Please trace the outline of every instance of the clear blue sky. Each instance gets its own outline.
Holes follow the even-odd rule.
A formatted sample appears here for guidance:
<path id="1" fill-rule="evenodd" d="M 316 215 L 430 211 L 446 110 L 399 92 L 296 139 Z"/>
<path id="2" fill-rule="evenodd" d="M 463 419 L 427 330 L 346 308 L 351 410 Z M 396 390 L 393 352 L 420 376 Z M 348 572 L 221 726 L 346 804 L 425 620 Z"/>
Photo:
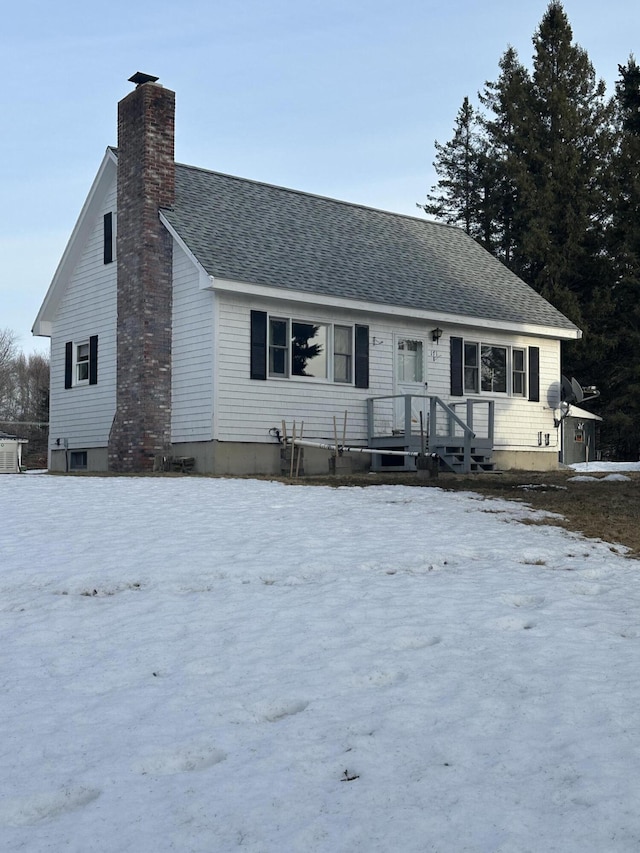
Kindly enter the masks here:
<path id="1" fill-rule="evenodd" d="M 4 124 L 0 146 L 0 328 L 13 328 L 25 353 L 48 351 L 48 340 L 31 337 L 30 329 L 107 146 L 116 143 L 116 103 L 133 88 L 126 80 L 138 70 L 158 76 L 177 96 L 176 157 L 181 162 L 412 215 L 421 215 L 415 206 L 434 182 L 434 141 L 447 142 L 464 95 L 474 98 L 485 81 L 497 79 L 500 55 L 511 43 L 529 68 L 532 52 L 531 38 L 547 6 L 546 0 L 458 0 L 457 4 L 423 0 L 201 0 L 89 3 L 84 0 L 23 0 L 4 9 L 0 36 L 1 107 Z M 640 55 L 640 4 L 631 0 L 564 0 L 575 39 L 587 52 L 611 94 L 619 66 L 633 52 Z"/>

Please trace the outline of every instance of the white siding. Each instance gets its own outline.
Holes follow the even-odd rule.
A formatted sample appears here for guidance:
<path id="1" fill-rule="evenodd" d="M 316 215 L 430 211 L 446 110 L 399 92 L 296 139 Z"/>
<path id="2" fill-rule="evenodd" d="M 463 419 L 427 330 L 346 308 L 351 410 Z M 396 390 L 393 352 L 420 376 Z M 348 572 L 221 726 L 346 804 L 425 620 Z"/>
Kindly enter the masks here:
<path id="1" fill-rule="evenodd" d="M 213 436 L 213 338 L 214 334 L 213 295 L 211 291 L 199 289 L 198 268 L 175 241 L 173 251 L 173 318 L 172 357 L 172 442 L 202 441 L 211 440 Z"/>
<path id="2" fill-rule="evenodd" d="M 69 448 L 106 447 L 115 410 L 116 324 L 116 262 L 103 264 L 103 214 L 116 209 L 116 190 L 114 181 L 90 230 L 90 234 L 68 283 L 54 317 L 51 344 L 51 384 L 49 441 L 52 448 L 57 448 L 56 439 L 67 440 Z M 65 343 L 87 340 L 93 335 L 98 335 L 98 384 L 64 389 Z"/>
<path id="3" fill-rule="evenodd" d="M 480 327 L 475 329 L 452 329 L 447 331 L 466 340 L 498 345 L 526 348 L 530 346 L 539 348 L 540 357 L 539 370 L 540 402 L 530 402 L 527 398 L 497 394 L 493 395 L 487 394 L 473 395 L 472 399 L 495 399 L 495 421 L 494 446 L 495 450 L 530 451 L 559 450 L 559 432 L 554 426 L 554 408 L 560 403 L 560 342 L 556 340 L 515 335 L 511 333 L 488 332 Z M 451 398 L 448 386 L 445 398 L 447 402 L 460 398 Z M 447 340 L 446 347 L 448 365 L 449 349 Z M 545 438 L 548 434 L 550 443 L 545 445 Z M 540 433 L 542 444 L 538 444 Z"/>
<path id="4" fill-rule="evenodd" d="M 217 352 L 219 364 L 215 414 L 216 436 L 219 440 L 270 442 L 269 431 L 272 427 L 280 428 L 282 420 L 286 421 L 290 430 L 294 419 L 299 424 L 303 420 L 306 437 L 333 438 L 333 414 L 338 417 L 341 435 L 344 410 L 348 410 L 348 435 L 351 440 L 366 438 L 366 400 L 384 381 L 384 377 L 378 375 L 378 363 L 370 363 L 370 389 L 358 389 L 353 386 L 302 378 L 250 380 L 250 309 L 269 310 L 279 316 L 329 323 L 336 321 L 346 324 L 367 323 L 367 318 L 357 314 L 341 314 L 338 319 L 327 309 L 304 309 L 299 305 L 278 301 L 277 308 L 266 303 L 249 302 L 240 296 L 235 299 L 227 294 L 218 294 L 219 314 Z"/>
<path id="5" fill-rule="evenodd" d="M 344 412 L 348 412 L 347 441 L 358 442 L 366 441 L 366 398 L 394 394 L 394 350 L 397 337 L 421 336 L 426 342 L 425 367 L 426 393 L 439 396 L 446 402 L 458 402 L 463 398 L 450 398 L 450 335 L 500 345 L 523 347 L 536 346 L 540 348 L 540 403 L 503 395 L 475 395 L 474 399 L 495 399 L 495 449 L 546 450 L 557 447 L 557 431 L 553 426 L 553 404 L 557 399 L 560 370 L 560 346 L 559 341 L 493 332 L 489 336 L 481 329 L 446 327 L 439 343 L 431 342 L 431 329 L 437 324 L 369 315 L 358 312 L 336 314 L 326 307 L 301 308 L 299 303 L 260 301 L 220 292 L 217 296 L 218 313 L 217 354 L 219 364 L 215 404 L 215 437 L 222 441 L 272 442 L 268 431 L 285 420 L 290 431 L 294 419 L 298 425 L 304 420 L 304 436 L 333 440 L 333 418 L 335 414 L 341 437 Z M 370 387 L 366 389 L 303 378 L 250 380 L 250 309 L 267 311 L 273 315 L 319 322 L 369 325 Z M 544 434 L 549 434 L 549 447 L 544 446 Z M 387 419 L 391 421 L 392 411 L 389 403 Z M 542 447 L 538 443 L 538 433 L 542 433 Z"/>

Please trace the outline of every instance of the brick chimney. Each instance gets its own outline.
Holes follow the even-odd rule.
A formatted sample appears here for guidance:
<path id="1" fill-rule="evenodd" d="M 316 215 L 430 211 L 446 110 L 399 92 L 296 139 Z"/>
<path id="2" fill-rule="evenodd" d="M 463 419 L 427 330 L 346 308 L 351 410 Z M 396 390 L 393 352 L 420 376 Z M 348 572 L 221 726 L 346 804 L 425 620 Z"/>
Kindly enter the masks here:
<path id="1" fill-rule="evenodd" d="M 152 470 L 156 454 L 168 453 L 171 437 L 172 239 L 159 220 L 159 208 L 173 206 L 175 194 L 174 128 L 175 124 L 175 93 L 162 87 L 155 78 L 139 72 L 130 79 L 137 87 L 118 104 L 117 229 L 117 373 L 116 412 L 109 436 L 108 453 L 110 470 L 124 472 Z"/>

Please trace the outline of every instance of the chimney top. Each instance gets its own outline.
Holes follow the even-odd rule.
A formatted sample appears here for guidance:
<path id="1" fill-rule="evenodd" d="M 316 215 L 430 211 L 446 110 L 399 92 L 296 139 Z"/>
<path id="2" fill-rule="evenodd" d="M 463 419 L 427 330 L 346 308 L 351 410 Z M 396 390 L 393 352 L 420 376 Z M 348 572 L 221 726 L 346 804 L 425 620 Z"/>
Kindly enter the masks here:
<path id="1" fill-rule="evenodd" d="M 159 79 L 158 77 L 143 73 L 138 71 L 133 76 L 129 78 L 129 82 L 133 82 L 138 86 L 148 82 L 155 82 Z"/>

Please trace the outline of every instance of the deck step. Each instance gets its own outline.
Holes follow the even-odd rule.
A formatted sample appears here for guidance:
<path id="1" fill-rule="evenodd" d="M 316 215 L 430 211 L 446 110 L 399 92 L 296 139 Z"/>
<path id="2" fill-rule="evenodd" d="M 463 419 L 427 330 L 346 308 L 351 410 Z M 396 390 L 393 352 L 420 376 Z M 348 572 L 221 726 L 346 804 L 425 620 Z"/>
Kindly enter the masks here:
<path id="1" fill-rule="evenodd" d="M 465 473 L 465 463 L 464 446 L 449 444 L 441 446 L 437 446 L 431 450 L 439 455 L 441 462 L 441 466 L 443 470 L 455 473 Z M 495 470 L 495 465 L 492 458 L 492 454 L 490 449 L 485 447 L 481 448 L 472 447 L 470 455 L 470 469 L 471 473 L 488 472 Z"/>

